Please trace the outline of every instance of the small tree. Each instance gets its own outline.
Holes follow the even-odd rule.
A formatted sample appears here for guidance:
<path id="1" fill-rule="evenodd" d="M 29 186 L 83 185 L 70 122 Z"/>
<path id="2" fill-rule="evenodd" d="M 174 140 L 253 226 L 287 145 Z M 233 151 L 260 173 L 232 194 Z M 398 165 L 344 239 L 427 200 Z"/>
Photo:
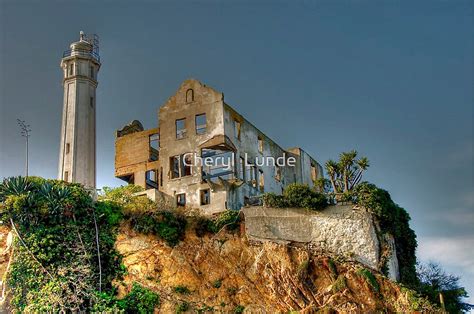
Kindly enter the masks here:
<path id="1" fill-rule="evenodd" d="M 325 166 L 329 179 L 332 188 L 335 193 L 345 193 L 350 191 L 362 180 L 362 174 L 369 166 L 369 160 L 365 157 L 357 158 L 358 153 L 354 150 L 341 153 L 339 157 L 339 161 L 328 160 L 325 164 Z"/>
<path id="2" fill-rule="evenodd" d="M 463 302 L 462 299 L 468 297 L 468 295 L 464 287 L 461 287 L 459 283 L 459 277 L 446 273 L 439 264 L 431 262 L 427 264 L 417 264 L 417 272 L 420 283 L 419 292 L 423 295 L 427 297 L 430 301 L 439 305 L 445 310 L 450 313 L 468 312 L 469 310 L 474 309 L 474 305 Z"/>

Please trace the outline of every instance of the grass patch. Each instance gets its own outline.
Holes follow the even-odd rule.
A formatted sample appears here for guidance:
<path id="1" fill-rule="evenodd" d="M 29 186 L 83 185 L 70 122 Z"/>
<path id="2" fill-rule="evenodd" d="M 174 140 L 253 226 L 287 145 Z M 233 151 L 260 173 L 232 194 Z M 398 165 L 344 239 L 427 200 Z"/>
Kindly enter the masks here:
<path id="1" fill-rule="evenodd" d="M 222 279 L 217 279 L 219 280 L 215 280 L 212 284 L 213 287 L 218 289 L 219 288 L 222 286 Z"/>
<path id="2" fill-rule="evenodd" d="M 343 290 L 347 287 L 346 279 L 344 275 L 339 275 L 336 280 L 333 284 L 331 290 L 334 293 L 339 292 Z"/>
<path id="3" fill-rule="evenodd" d="M 183 285 L 178 285 L 173 288 L 174 292 L 181 294 L 190 294 L 191 292 L 189 288 L 187 286 Z"/>
<path id="4" fill-rule="evenodd" d="M 366 281 L 373 290 L 374 291 L 378 293 L 380 292 L 380 287 L 376 278 L 373 274 L 372 272 L 367 269 L 363 268 L 360 268 L 356 273 Z"/>

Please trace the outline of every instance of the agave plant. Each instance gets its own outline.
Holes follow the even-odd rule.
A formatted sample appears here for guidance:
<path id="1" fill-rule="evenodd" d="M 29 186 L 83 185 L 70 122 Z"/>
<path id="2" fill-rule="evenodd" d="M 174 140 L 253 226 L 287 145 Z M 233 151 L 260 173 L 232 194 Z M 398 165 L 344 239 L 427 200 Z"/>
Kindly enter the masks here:
<path id="1" fill-rule="evenodd" d="M 20 176 L 16 177 L 12 177 L 4 179 L 2 184 L 0 184 L 0 201 L 4 201 L 7 196 L 14 195 L 18 196 L 26 193 L 32 190 L 33 186 L 28 180 L 27 178 Z"/>
<path id="2" fill-rule="evenodd" d="M 66 203 L 71 194 L 70 190 L 65 187 L 61 186 L 57 186 L 46 182 L 46 183 L 42 184 L 39 191 L 41 196 L 46 203 L 48 207 L 51 214 L 59 214 L 63 211 L 66 206 Z"/>

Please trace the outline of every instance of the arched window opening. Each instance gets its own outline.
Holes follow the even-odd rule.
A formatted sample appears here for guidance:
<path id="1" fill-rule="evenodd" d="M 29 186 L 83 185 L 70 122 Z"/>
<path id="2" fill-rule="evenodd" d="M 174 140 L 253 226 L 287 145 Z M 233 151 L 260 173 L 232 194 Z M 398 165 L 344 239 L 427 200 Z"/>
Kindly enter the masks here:
<path id="1" fill-rule="evenodd" d="M 193 89 L 188 89 L 186 92 L 186 101 L 187 103 L 195 101 L 194 100 L 194 93 Z"/>

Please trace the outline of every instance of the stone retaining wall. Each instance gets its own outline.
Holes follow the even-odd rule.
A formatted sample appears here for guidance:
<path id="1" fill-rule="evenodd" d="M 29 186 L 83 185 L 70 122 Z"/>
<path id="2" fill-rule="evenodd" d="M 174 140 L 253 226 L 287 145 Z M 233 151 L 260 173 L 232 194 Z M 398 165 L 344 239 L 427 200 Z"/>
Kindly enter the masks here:
<path id="1" fill-rule="evenodd" d="M 376 232 L 376 228 L 371 214 L 363 209 L 356 208 L 352 205 L 339 205 L 329 207 L 321 212 L 303 209 L 291 208 L 273 208 L 254 206 L 243 208 L 245 219 L 246 233 L 249 239 L 260 241 L 266 240 L 279 241 L 287 241 L 305 243 L 317 248 L 360 262 L 373 269 L 379 270 L 380 250 L 380 244 Z M 392 255 L 396 257 L 393 251 Z"/>

